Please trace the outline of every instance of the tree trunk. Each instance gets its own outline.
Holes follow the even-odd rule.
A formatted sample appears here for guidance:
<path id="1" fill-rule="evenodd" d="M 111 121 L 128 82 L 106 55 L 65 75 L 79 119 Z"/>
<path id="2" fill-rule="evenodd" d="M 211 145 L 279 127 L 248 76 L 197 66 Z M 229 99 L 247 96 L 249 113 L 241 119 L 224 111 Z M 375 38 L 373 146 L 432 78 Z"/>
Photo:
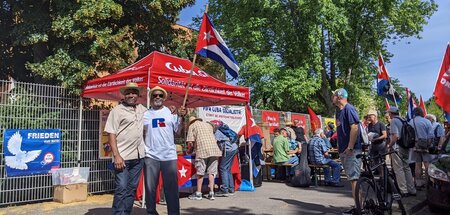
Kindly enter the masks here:
<path id="1" fill-rule="evenodd" d="M 321 73 L 321 85 L 319 93 L 323 103 L 325 107 L 325 111 L 326 115 L 331 116 L 332 116 L 333 112 L 333 105 L 331 101 L 331 96 L 329 91 L 328 82 L 329 82 L 327 74 L 326 63 L 326 52 L 325 37 L 325 33 L 323 27 L 322 29 L 322 36 L 321 47 L 322 57 L 321 61 L 322 66 Z"/>

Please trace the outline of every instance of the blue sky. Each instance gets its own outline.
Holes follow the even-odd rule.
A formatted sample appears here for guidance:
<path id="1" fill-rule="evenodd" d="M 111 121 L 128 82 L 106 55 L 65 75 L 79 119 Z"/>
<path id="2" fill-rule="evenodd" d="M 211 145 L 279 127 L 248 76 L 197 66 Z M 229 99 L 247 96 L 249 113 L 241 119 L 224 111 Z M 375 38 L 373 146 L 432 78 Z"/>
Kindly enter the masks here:
<path id="1" fill-rule="evenodd" d="M 432 96 L 435 84 L 447 43 L 450 41 L 450 24 L 449 20 L 450 8 L 450 0 L 436 0 L 435 2 L 439 5 L 438 9 L 433 15 L 427 24 L 420 35 L 422 39 L 408 38 L 398 41 L 394 44 L 390 43 L 387 44 L 388 51 L 394 55 L 389 62 L 386 62 L 386 66 L 389 72 L 390 76 L 399 79 L 401 84 L 411 90 L 417 95 L 422 95 L 424 100 L 428 100 Z M 207 0 L 197 0 L 194 6 L 185 9 L 181 11 L 179 24 L 187 26 L 192 23 L 192 17 L 200 16 L 204 10 Z"/>

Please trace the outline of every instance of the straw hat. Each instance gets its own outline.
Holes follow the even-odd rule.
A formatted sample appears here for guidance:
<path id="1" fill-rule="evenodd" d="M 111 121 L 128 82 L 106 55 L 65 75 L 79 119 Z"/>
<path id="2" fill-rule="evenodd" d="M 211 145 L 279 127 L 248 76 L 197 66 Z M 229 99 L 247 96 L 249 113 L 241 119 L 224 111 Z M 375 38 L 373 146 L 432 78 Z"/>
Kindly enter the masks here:
<path id="1" fill-rule="evenodd" d="M 157 86 L 153 87 L 150 91 L 150 95 L 149 93 L 150 97 L 151 97 L 154 91 L 159 91 L 163 92 L 164 96 L 164 99 L 168 98 L 167 97 L 167 91 L 161 87 L 160 86 Z"/>
<path id="2" fill-rule="evenodd" d="M 139 95 L 140 95 L 143 88 L 144 87 L 139 87 L 137 83 L 133 82 L 130 82 L 128 83 L 124 86 L 119 89 L 121 90 L 119 90 L 122 95 L 124 95 L 125 91 L 129 89 L 137 90 Z"/>
<path id="3" fill-rule="evenodd" d="M 373 110 L 370 110 L 367 115 L 373 115 L 377 117 L 378 115 L 377 111 Z"/>
<path id="4" fill-rule="evenodd" d="M 289 121 L 285 122 L 286 127 L 287 126 L 290 126 L 294 124 L 290 121 Z"/>
<path id="5" fill-rule="evenodd" d="M 188 124 L 190 125 L 196 121 L 198 120 L 202 121 L 202 119 L 200 118 L 194 117 L 196 116 L 191 116 L 189 119 L 189 123 Z"/>

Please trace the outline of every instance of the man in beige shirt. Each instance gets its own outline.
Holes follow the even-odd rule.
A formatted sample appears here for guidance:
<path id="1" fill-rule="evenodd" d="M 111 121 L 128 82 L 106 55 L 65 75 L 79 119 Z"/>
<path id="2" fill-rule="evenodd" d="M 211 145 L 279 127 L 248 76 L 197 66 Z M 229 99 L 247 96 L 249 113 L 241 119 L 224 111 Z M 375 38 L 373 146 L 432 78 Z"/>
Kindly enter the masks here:
<path id="1" fill-rule="evenodd" d="M 144 151 L 143 132 L 143 116 L 146 108 L 140 104 L 137 104 L 138 97 L 140 97 L 141 89 L 136 83 L 127 83 L 127 85 L 121 88 L 120 92 L 124 97 L 123 101 L 111 111 L 108 117 L 105 128 L 105 132 L 109 133 L 109 139 L 113 154 L 113 161 L 115 169 L 115 182 L 116 186 L 112 208 L 113 214 L 130 214 L 133 206 L 136 190 L 143 165 L 143 159 L 145 155 Z"/>
<path id="2" fill-rule="evenodd" d="M 192 200 L 202 200 L 202 193 L 201 193 L 204 175 L 208 172 L 209 185 L 210 191 L 207 198 L 214 201 L 214 179 L 218 172 L 218 158 L 222 156 L 222 153 L 218 146 L 217 141 L 214 134 L 214 125 L 203 121 L 199 118 L 194 117 L 190 117 L 189 122 L 189 127 L 187 136 L 186 140 L 189 146 L 190 145 L 194 144 L 195 154 L 195 165 L 197 177 L 197 191 L 192 194 L 188 198 Z"/>

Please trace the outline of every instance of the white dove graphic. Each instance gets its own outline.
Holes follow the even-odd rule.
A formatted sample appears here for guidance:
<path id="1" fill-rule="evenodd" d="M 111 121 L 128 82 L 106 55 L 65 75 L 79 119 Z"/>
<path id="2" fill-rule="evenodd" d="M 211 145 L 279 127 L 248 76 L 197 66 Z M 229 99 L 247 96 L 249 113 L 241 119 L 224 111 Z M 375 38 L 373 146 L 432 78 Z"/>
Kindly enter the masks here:
<path id="1" fill-rule="evenodd" d="M 7 147 L 10 153 L 14 155 L 15 156 L 5 156 L 5 164 L 11 168 L 15 169 L 24 170 L 28 169 L 28 167 L 27 163 L 32 161 L 36 159 L 40 154 L 42 150 L 24 151 L 21 150 L 22 141 L 22 137 L 19 132 L 17 132 L 9 139 Z"/>

